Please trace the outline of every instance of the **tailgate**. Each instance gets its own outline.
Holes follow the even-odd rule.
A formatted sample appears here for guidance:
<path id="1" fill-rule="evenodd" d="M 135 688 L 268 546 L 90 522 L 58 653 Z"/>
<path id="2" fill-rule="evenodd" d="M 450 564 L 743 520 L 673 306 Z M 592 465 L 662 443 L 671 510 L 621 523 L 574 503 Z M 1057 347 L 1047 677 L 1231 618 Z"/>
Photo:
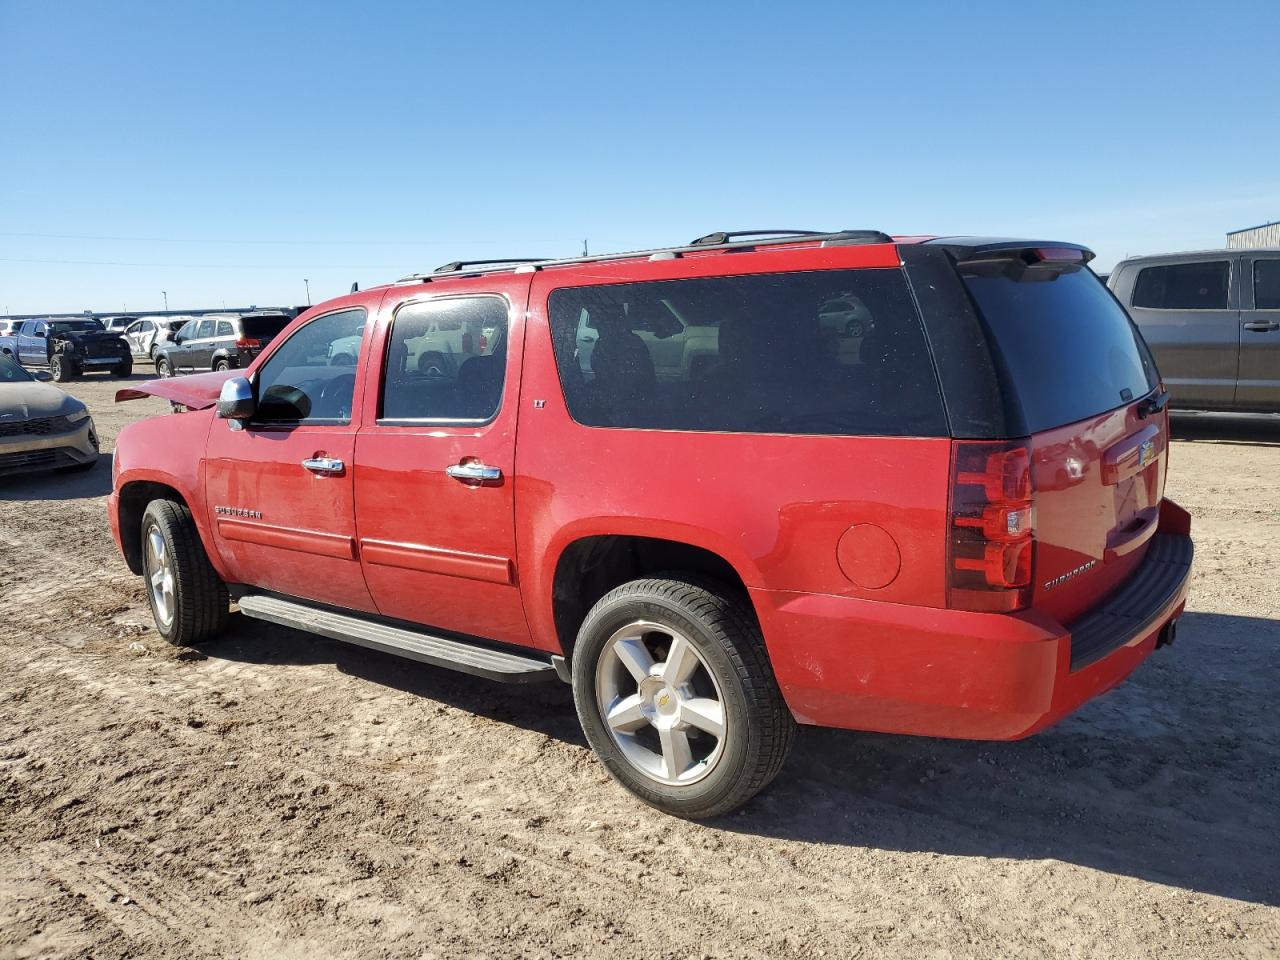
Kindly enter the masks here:
<path id="1" fill-rule="evenodd" d="M 1166 411 L 1144 418 L 1135 404 L 1075 424 L 1041 432 L 1031 438 L 1036 544 L 1032 605 L 1068 623 L 1119 586 L 1132 574 L 1143 558 L 1148 542 L 1157 529 L 1168 455 L 1168 424 Z"/>

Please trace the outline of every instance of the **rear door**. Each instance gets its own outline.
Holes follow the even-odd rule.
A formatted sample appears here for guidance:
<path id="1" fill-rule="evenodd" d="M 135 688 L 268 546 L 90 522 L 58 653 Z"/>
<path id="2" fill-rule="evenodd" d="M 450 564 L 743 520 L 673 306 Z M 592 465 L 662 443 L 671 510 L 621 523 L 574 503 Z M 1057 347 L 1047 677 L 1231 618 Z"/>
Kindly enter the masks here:
<path id="1" fill-rule="evenodd" d="M 385 616 L 513 644 L 528 645 L 531 637 L 524 615 L 516 566 L 513 471 L 523 332 L 530 280 L 529 275 L 492 277 L 483 289 L 429 298 L 407 291 L 385 303 L 376 354 L 383 362 L 369 364 L 363 427 L 356 440 L 355 496 L 359 543 L 365 578 L 378 611 Z M 421 344 L 441 331 L 472 329 L 494 331 L 457 363 L 422 362 Z"/>
<path id="2" fill-rule="evenodd" d="M 1245 269 L 1244 302 L 1240 316 L 1241 340 L 1239 381 L 1235 400 L 1239 409 L 1262 412 L 1280 412 L 1280 253 L 1250 255 L 1244 258 Z"/>
<path id="3" fill-rule="evenodd" d="M 1068 623 L 1129 577 L 1141 561 L 1150 537 L 1155 533 L 1163 491 L 1168 441 L 1167 411 L 1151 409 L 1160 376 L 1149 352 L 1122 309 L 1087 268 L 1044 264 L 1043 269 L 1007 270 L 991 264 L 960 267 L 964 282 L 991 335 L 992 348 L 1021 417 L 1019 431 L 1029 434 L 1034 506 L 1033 527 L 1036 546 L 1031 604 Z"/>
<path id="4" fill-rule="evenodd" d="M 1126 276 L 1117 290 L 1154 354 L 1175 407 L 1226 410 L 1234 407 L 1240 356 L 1239 302 L 1232 255 L 1224 254 L 1199 260 L 1137 265 L 1133 278 Z"/>

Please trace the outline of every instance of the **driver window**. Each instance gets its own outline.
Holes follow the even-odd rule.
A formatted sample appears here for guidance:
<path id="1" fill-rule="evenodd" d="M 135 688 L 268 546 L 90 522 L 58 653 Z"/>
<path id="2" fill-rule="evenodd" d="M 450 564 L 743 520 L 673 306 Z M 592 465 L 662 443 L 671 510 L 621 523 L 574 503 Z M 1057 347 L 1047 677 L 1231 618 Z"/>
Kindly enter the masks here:
<path id="1" fill-rule="evenodd" d="M 259 423 L 308 423 L 345 424 L 350 422 L 355 380 L 355 365 L 360 353 L 367 318 L 364 309 L 354 309 L 322 316 L 297 329 L 263 364 L 257 375 L 258 411 L 253 420 Z"/>
<path id="2" fill-rule="evenodd" d="M 192 320 L 186 323 L 181 327 L 176 336 L 183 340 L 189 340 L 194 338 L 196 330 L 198 326 L 198 321 Z"/>

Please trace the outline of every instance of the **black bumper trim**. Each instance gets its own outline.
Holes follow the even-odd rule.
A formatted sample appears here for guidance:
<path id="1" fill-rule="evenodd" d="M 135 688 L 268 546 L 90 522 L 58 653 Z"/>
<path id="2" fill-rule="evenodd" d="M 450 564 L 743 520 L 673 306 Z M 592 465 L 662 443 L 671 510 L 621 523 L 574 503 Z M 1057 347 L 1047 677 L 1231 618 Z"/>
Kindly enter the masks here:
<path id="1" fill-rule="evenodd" d="M 1152 539 L 1143 563 L 1132 577 L 1100 607 L 1092 611 L 1070 626 L 1071 633 L 1070 670 L 1074 672 L 1093 664 L 1127 643 L 1155 628 L 1169 606 L 1181 593 L 1190 577 L 1194 550 L 1191 537 L 1158 533 Z"/>

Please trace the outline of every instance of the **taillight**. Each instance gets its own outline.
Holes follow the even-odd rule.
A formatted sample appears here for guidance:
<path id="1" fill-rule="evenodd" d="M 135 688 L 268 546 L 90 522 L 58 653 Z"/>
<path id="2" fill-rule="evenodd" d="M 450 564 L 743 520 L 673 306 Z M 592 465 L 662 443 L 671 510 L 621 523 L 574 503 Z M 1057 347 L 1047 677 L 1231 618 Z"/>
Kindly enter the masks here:
<path id="1" fill-rule="evenodd" d="M 1018 442 L 955 441 L 951 492 L 948 606 L 977 611 L 1013 611 L 1030 604 L 1034 550 L 1034 521 L 1030 455 L 1026 444 Z"/>
<path id="2" fill-rule="evenodd" d="M 262 345 L 260 339 L 243 337 L 236 340 L 236 345 L 238 349 L 259 349 Z"/>
<path id="3" fill-rule="evenodd" d="M 485 354 L 488 348 L 488 344 L 487 337 L 483 334 L 481 334 L 479 340 L 479 351 L 481 354 Z"/>

